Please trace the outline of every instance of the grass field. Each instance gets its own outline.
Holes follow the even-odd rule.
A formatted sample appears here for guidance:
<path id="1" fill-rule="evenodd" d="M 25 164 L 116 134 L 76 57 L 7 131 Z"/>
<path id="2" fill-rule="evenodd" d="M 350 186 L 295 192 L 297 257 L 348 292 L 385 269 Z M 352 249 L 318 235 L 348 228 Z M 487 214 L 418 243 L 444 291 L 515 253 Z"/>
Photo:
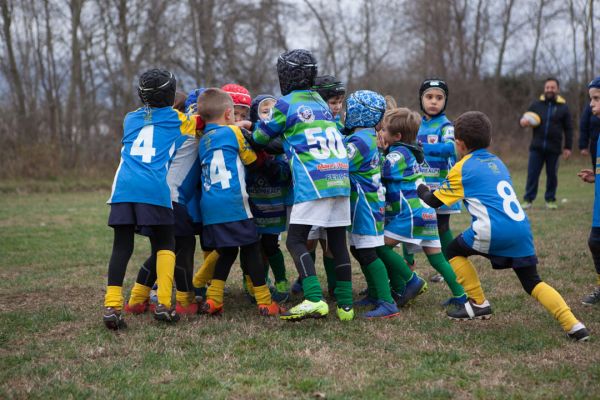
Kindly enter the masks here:
<path id="1" fill-rule="evenodd" d="M 112 230 L 106 226 L 108 190 L 79 191 L 80 185 L 43 183 L 41 191 L 32 181 L 20 189 L 19 182 L 0 183 L 0 398 L 159 398 L 222 398 L 245 399 L 286 398 L 484 398 L 598 398 L 600 394 L 600 340 L 595 336 L 589 343 L 570 343 L 552 317 L 522 290 L 512 271 L 493 271 L 484 258 L 475 259 L 483 285 L 496 313 L 492 320 L 456 323 L 447 319 L 439 304 L 450 295 L 445 284 L 430 284 L 430 290 L 394 320 L 341 323 L 332 315 L 324 320 L 311 320 L 296 324 L 257 317 L 255 308 L 242 295 L 239 268 L 234 268 L 229 280 L 230 293 L 226 298 L 226 312 L 222 318 L 196 317 L 182 320 L 177 326 L 158 325 L 149 315 L 128 318 L 129 329 L 115 334 L 104 329 L 101 318 L 106 269 L 112 243 Z M 558 197 L 561 208 L 554 212 L 543 209 L 543 192 L 530 212 L 542 277 L 561 292 L 576 314 L 594 334 L 600 336 L 600 308 L 584 308 L 579 299 L 593 287 L 595 276 L 586 241 L 591 221 L 593 186 L 580 183 L 574 173 L 586 164 L 587 158 L 566 162 L 561 165 Z M 130 289 L 137 269 L 150 250 L 146 238 L 136 238 L 136 247 L 124 286 Z M 525 176 L 522 161 L 514 167 L 515 188 L 521 198 Z M 465 213 L 451 221 L 456 234 L 469 223 Z M 365 286 L 357 264 L 353 264 L 355 293 Z M 418 271 L 428 276 L 433 272 L 422 255 L 417 256 Z M 287 268 L 292 279 L 296 274 L 288 256 Z"/>

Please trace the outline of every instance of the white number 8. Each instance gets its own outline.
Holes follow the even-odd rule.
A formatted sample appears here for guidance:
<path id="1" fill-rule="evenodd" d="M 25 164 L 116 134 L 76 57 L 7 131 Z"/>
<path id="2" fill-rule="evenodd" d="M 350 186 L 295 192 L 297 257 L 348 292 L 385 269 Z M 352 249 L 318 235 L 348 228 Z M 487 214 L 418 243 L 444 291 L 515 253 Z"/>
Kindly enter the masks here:
<path id="1" fill-rule="evenodd" d="M 518 222 L 523 221 L 526 215 L 524 211 L 521 207 L 514 190 L 508 181 L 503 180 L 498 183 L 497 187 L 497 191 L 500 196 L 503 200 L 503 208 L 505 213 L 512 219 Z M 515 207 L 517 211 L 515 213 Z"/>

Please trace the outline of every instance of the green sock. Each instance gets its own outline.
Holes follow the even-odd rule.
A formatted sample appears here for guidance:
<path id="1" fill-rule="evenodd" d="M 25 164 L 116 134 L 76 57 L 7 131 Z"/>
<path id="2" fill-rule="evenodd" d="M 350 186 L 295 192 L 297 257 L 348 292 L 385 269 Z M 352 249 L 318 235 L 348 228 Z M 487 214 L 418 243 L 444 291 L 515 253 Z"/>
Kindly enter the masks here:
<path id="1" fill-rule="evenodd" d="M 368 267 L 369 266 L 362 266 L 361 264 L 361 269 L 365 277 L 368 287 L 367 286 L 368 292 L 368 297 L 375 299 L 379 297 L 378 296 L 375 283 L 373 279 L 373 276 L 370 271 Z M 388 286 L 389 288 L 389 283 Z"/>
<path id="2" fill-rule="evenodd" d="M 405 244 L 402 244 L 403 254 L 404 259 L 407 265 L 414 265 L 415 261 L 414 258 L 414 254 L 408 252 L 408 250 Z"/>
<path id="3" fill-rule="evenodd" d="M 287 280 L 286 275 L 286 271 L 283 253 L 279 249 L 278 252 L 268 258 L 269 263 L 273 272 L 274 277 L 276 282 L 285 281 Z"/>
<path id="4" fill-rule="evenodd" d="M 440 239 L 442 250 L 443 253 L 446 258 L 447 255 L 447 250 L 448 246 L 453 239 L 454 239 L 452 231 L 449 228 L 448 230 L 442 233 L 440 233 Z"/>
<path id="5" fill-rule="evenodd" d="M 322 300 L 322 292 L 321 287 L 317 276 L 309 276 L 302 279 L 302 285 L 305 299 L 313 302 L 317 302 Z"/>
<path id="6" fill-rule="evenodd" d="M 326 272 L 328 289 L 334 289 L 336 286 L 336 282 L 335 263 L 334 258 L 327 257 L 326 255 L 323 255 L 323 260 L 325 271 Z"/>
<path id="7" fill-rule="evenodd" d="M 384 245 L 377 248 L 376 249 L 378 256 L 383 262 L 386 267 L 392 288 L 398 293 L 403 293 L 406 284 L 412 277 L 413 273 L 406 264 L 403 257 L 396 253 L 393 247 Z"/>
<path id="8" fill-rule="evenodd" d="M 353 306 L 352 287 L 352 281 L 338 281 L 334 292 L 338 306 Z"/>
<path id="9" fill-rule="evenodd" d="M 454 297 L 462 296 L 465 293 L 463 288 L 457 281 L 456 275 L 448 262 L 442 253 L 437 253 L 439 254 L 427 255 L 428 260 L 433 267 L 435 269 L 443 276 L 445 281 L 448 285 Z"/>
<path id="10" fill-rule="evenodd" d="M 366 266 L 365 269 L 368 271 L 372 278 L 371 278 L 376 289 L 376 297 L 378 300 L 382 300 L 389 303 L 393 303 L 394 301 L 391 295 L 388 273 L 387 272 L 385 265 L 381 259 L 377 258 L 376 260 Z M 371 296 L 371 293 L 368 294 Z"/>

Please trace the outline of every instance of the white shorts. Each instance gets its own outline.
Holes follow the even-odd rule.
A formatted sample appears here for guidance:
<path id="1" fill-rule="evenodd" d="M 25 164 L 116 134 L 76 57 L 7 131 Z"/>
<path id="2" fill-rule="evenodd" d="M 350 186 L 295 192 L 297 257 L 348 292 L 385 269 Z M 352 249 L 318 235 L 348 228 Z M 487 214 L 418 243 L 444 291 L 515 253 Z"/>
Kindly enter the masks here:
<path id="1" fill-rule="evenodd" d="M 326 240 L 327 238 L 327 233 L 325 228 L 316 226 L 313 226 L 310 231 L 308 236 L 308 240 L 317 240 L 321 239 Z"/>
<path id="2" fill-rule="evenodd" d="M 429 240 L 410 238 L 398 235 L 386 230 L 384 233 L 385 236 L 400 241 L 402 245 L 404 243 L 406 248 L 409 253 L 414 254 L 418 252 L 421 252 L 423 247 L 437 248 L 441 248 L 441 244 L 440 240 Z"/>
<path id="3" fill-rule="evenodd" d="M 331 198 L 324 198 L 311 201 L 294 204 L 290 217 L 290 224 L 307 225 L 322 227 L 343 227 L 351 225 L 350 212 L 350 201 L 349 197 L 333 197 Z"/>
<path id="4" fill-rule="evenodd" d="M 369 235 L 364 235 L 349 233 L 348 236 L 348 241 L 350 246 L 353 246 L 358 249 L 373 248 L 379 247 L 384 245 L 384 236 L 382 235 L 377 236 Z"/>

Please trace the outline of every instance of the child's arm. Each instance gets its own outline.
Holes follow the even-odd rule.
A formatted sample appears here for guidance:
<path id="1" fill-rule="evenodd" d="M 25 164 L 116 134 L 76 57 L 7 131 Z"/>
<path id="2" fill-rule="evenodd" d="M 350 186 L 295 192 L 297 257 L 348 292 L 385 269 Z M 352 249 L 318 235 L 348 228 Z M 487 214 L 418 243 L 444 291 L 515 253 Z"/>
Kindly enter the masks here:
<path id="1" fill-rule="evenodd" d="M 417 189 L 418 195 L 425 203 L 434 208 L 437 208 L 444 204 L 450 206 L 463 199 L 464 197 L 464 188 L 462 182 L 462 164 L 458 163 L 449 172 L 445 180 L 441 185 L 438 190 L 431 192 L 427 185 L 421 184 Z"/>
<path id="2" fill-rule="evenodd" d="M 201 121 L 198 115 L 187 115 L 183 113 L 178 110 L 174 109 L 175 113 L 176 112 L 180 122 L 180 131 L 182 135 L 189 135 L 193 136 L 196 135 L 197 131 L 203 129 L 203 122 L 198 122 Z"/>
<path id="3" fill-rule="evenodd" d="M 454 127 L 450 124 L 445 125 L 447 126 L 442 127 L 441 134 L 442 139 L 440 143 L 431 144 L 429 143 L 423 143 L 423 148 L 425 155 L 430 156 L 447 158 L 456 155 L 454 140 Z"/>
<path id="4" fill-rule="evenodd" d="M 273 108 L 272 119 L 268 121 L 264 121 L 262 120 L 258 122 L 252 135 L 254 142 L 259 145 L 265 146 L 273 139 L 279 136 L 284 132 L 286 124 L 286 115 L 281 110 L 282 105 L 287 108 L 287 105 L 280 99 Z"/>

